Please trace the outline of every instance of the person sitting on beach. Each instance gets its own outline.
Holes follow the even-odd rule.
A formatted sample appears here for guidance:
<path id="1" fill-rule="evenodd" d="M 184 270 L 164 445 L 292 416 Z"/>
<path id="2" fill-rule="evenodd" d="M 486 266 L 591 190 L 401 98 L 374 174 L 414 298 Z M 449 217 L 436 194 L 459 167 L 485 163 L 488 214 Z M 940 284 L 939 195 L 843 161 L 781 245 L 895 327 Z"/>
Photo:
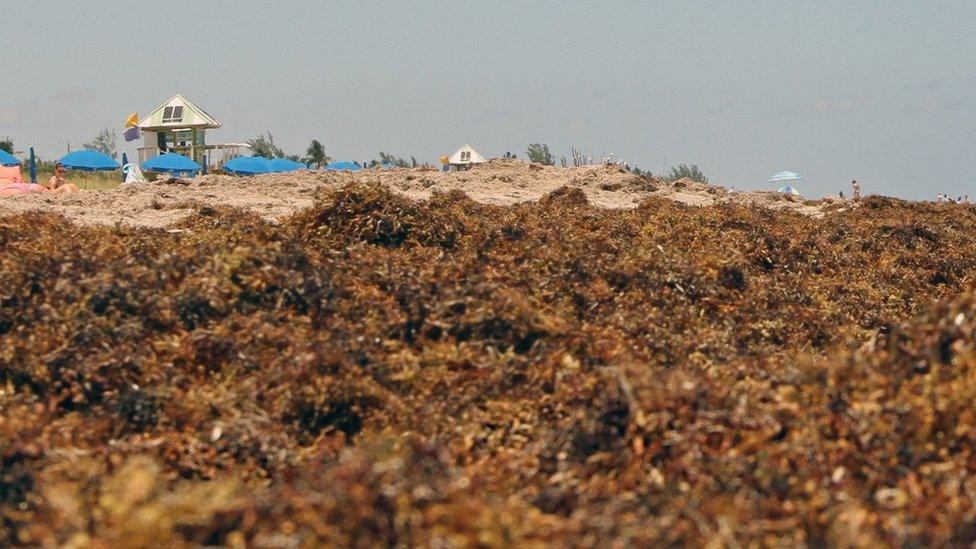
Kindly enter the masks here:
<path id="1" fill-rule="evenodd" d="M 77 186 L 71 183 L 66 182 L 64 177 L 66 170 L 63 164 L 59 162 L 55 164 L 54 173 L 48 182 L 47 187 L 50 192 L 59 193 L 75 192 L 79 190 Z"/>

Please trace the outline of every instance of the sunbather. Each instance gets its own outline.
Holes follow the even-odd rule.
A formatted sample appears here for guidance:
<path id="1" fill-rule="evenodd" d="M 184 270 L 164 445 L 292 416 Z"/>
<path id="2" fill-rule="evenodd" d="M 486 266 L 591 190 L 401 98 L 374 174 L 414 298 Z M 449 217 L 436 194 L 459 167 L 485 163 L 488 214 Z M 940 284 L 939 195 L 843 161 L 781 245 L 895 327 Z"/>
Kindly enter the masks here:
<path id="1" fill-rule="evenodd" d="M 58 193 L 75 192 L 79 190 L 77 186 L 71 183 L 66 182 L 64 176 L 66 171 L 64 166 L 59 162 L 55 164 L 54 173 L 48 182 L 47 187 L 50 192 Z"/>

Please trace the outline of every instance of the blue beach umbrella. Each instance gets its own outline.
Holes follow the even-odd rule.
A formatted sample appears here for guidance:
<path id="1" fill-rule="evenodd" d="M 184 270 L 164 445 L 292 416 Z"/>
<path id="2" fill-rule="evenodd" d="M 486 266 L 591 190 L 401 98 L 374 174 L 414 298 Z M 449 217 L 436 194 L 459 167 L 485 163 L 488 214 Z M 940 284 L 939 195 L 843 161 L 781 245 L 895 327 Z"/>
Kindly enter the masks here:
<path id="1" fill-rule="evenodd" d="M 268 173 L 272 171 L 269 165 L 269 160 L 262 157 L 238 157 L 229 161 L 224 165 L 223 170 L 238 175 L 252 175 Z"/>
<path id="2" fill-rule="evenodd" d="M 59 161 L 68 169 L 84 171 L 110 171 L 119 169 L 118 163 L 109 156 L 97 151 L 89 150 L 80 150 L 68 154 L 62 157 Z"/>
<path id="3" fill-rule="evenodd" d="M 37 170 L 35 152 L 33 147 L 30 147 L 29 154 L 29 172 L 30 180 L 32 184 L 37 184 Z"/>
<path id="4" fill-rule="evenodd" d="M 175 153 L 167 153 L 148 160 L 141 165 L 143 169 L 159 173 L 163 172 L 173 174 L 187 173 L 195 176 L 198 172 L 202 170 L 202 166 L 194 161 L 182 155 Z"/>
<path id="5" fill-rule="evenodd" d="M 267 162 L 272 171 L 277 173 L 294 171 L 304 169 L 308 169 L 308 165 L 285 158 L 277 158 Z"/>
<path id="6" fill-rule="evenodd" d="M 3 150 L 0 150 L 0 166 L 11 167 L 20 165 L 20 161 L 15 157 L 9 153 Z"/>
<path id="7" fill-rule="evenodd" d="M 361 170 L 361 167 L 357 164 L 353 162 L 343 161 L 339 161 L 337 162 L 333 162 L 325 166 L 325 170 L 337 171 L 341 170 L 356 171 Z"/>

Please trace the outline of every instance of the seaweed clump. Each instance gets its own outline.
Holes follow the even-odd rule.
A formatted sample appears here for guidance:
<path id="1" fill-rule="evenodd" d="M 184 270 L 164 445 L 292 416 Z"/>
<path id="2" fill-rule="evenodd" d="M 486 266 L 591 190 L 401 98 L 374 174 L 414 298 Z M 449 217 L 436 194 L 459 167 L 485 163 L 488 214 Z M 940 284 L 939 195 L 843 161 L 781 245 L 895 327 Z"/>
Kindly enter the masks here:
<path id="1" fill-rule="evenodd" d="M 973 543 L 976 364 L 976 298 L 971 294 L 976 216 L 970 209 L 872 198 L 820 221 L 793 213 L 731 205 L 695 209 L 656 199 L 624 212 L 594 208 L 576 188 L 562 188 L 538 203 L 502 207 L 475 203 L 456 191 L 417 203 L 371 185 L 325 191 L 313 207 L 276 226 L 231 208 L 201 209 L 173 230 L 76 227 L 55 216 L 27 213 L 0 220 L 0 545 L 275 545 L 750 544 L 960 545 Z"/>

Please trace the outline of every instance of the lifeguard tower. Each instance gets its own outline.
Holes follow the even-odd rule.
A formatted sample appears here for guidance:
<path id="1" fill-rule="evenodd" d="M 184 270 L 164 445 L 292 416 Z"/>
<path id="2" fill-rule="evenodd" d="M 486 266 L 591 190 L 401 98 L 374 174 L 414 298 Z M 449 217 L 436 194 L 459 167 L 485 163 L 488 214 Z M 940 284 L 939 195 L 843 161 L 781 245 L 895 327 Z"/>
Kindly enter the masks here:
<path id="1" fill-rule="evenodd" d="M 138 149 L 140 164 L 153 157 L 170 152 L 174 152 L 188 157 L 201 164 L 220 165 L 226 160 L 240 155 L 240 149 L 249 146 L 241 143 L 218 144 L 207 144 L 206 139 L 207 130 L 220 128 L 223 124 L 180 94 L 176 94 L 139 122 L 138 126 L 144 137 L 144 146 Z M 218 158 L 213 154 L 219 150 Z"/>
<path id="2" fill-rule="evenodd" d="M 461 171 L 469 169 L 474 165 L 487 162 L 485 158 L 481 154 L 468 144 L 462 146 L 444 162 L 446 168 L 455 171 Z"/>

